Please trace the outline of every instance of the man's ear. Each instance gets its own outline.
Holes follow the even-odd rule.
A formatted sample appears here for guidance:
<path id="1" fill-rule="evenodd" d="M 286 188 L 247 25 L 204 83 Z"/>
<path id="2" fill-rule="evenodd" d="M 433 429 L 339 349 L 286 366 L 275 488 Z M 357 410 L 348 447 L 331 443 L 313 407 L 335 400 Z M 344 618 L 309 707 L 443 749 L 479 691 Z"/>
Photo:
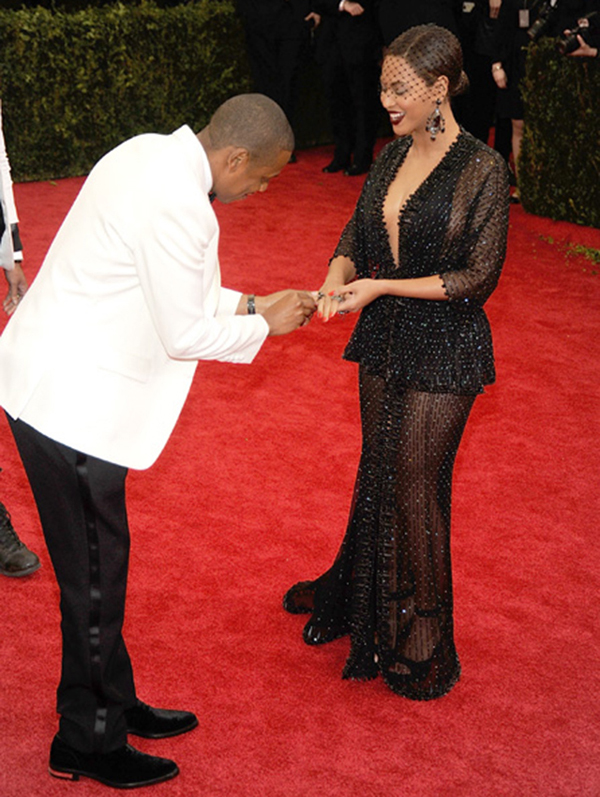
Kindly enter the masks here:
<path id="1" fill-rule="evenodd" d="M 236 172 L 245 167 L 249 160 L 249 152 L 246 148 L 240 147 L 232 147 L 227 156 L 227 167 L 230 172 Z"/>

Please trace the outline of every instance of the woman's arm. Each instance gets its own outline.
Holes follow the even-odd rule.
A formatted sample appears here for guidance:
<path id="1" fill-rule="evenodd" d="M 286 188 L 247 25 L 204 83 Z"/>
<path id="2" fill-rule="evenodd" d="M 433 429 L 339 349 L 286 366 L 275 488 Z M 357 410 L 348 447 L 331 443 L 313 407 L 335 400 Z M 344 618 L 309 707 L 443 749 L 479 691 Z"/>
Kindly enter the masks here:
<path id="1" fill-rule="evenodd" d="M 386 295 L 438 301 L 447 301 L 449 297 L 445 290 L 443 281 L 439 275 L 409 279 L 384 279 L 380 280 L 368 279 L 362 279 L 335 290 L 334 295 L 342 298 L 338 303 L 338 311 L 347 312 L 355 312 L 360 310 L 365 306 L 381 296 Z"/>
<path id="2" fill-rule="evenodd" d="M 483 177 L 473 173 L 469 179 L 474 183 L 480 182 L 480 189 L 469 207 L 469 221 L 464 232 L 466 251 L 464 264 L 460 268 L 421 278 L 405 279 L 362 279 L 336 289 L 333 296 L 339 296 L 338 312 L 356 312 L 383 295 L 387 295 L 434 301 L 449 301 L 465 303 L 475 302 L 482 305 L 493 291 L 497 283 L 505 256 L 508 221 L 508 178 L 506 166 L 499 157 L 495 157 L 491 165 L 481 158 L 476 161 L 476 169 L 487 168 L 487 174 Z"/>

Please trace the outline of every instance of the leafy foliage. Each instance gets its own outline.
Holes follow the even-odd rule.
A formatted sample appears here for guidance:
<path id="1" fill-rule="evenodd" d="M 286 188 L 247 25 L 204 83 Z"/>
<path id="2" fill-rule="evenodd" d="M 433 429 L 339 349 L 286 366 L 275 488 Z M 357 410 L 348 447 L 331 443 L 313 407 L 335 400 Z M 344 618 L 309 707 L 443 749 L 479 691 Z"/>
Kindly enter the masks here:
<path id="1" fill-rule="evenodd" d="M 217 106 L 228 97 L 248 90 L 249 82 L 242 36 L 232 2 L 203 0 L 173 7 L 161 7 L 151 0 L 142 0 L 136 5 L 117 3 L 72 12 L 42 8 L 0 11 L 0 83 L 2 96 L 4 131 L 14 176 L 19 181 L 86 174 L 98 158 L 121 141 L 141 132 L 170 132 L 186 122 L 196 131 L 204 126 Z"/>
<path id="2" fill-rule="evenodd" d="M 519 179 L 521 199 L 524 207 L 529 212 L 559 220 L 565 220 L 588 226 L 600 227 L 600 126 L 598 122 L 598 98 L 600 94 L 600 59 L 564 57 L 557 53 L 552 40 L 542 39 L 536 46 L 530 46 L 523 89 L 526 110 L 524 139 L 519 164 Z"/>

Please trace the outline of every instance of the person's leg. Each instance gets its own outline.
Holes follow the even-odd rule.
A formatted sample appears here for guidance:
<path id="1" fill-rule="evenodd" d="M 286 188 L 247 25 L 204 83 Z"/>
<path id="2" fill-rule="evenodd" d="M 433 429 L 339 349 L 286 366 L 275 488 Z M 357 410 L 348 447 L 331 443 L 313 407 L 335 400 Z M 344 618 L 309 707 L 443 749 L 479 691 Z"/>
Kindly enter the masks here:
<path id="1" fill-rule="evenodd" d="M 381 108 L 377 90 L 379 71 L 377 62 L 371 53 L 366 53 L 363 59 L 347 58 L 345 62 L 345 75 L 352 101 L 351 106 L 353 112 L 352 125 L 354 132 L 353 163 L 351 167 L 347 170 L 347 174 L 354 175 L 364 174 L 369 168 L 373 159 L 373 153 L 377 130 L 381 116 Z"/>
<path id="2" fill-rule="evenodd" d="M 523 119 L 512 119 L 512 147 L 515 175 L 517 186 L 512 196 L 514 199 L 518 199 L 519 195 L 519 163 L 520 151 L 523 138 L 524 124 Z"/>
<path id="3" fill-rule="evenodd" d="M 283 110 L 294 130 L 296 125 L 296 113 L 298 78 L 305 45 L 305 40 L 297 36 L 284 36 L 278 43 L 279 96 L 278 103 Z"/>
<path id="4" fill-rule="evenodd" d="M 379 652 L 384 678 L 394 690 L 414 699 L 427 699 L 442 695 L 452 687 L 460 671 L 453 638 L 453 600 L 450 543 L 451 497 L 453 465 L 460 441 L 474 400 L 473 396 L 427 393 L 405 390 L 390 398 L 387 440 L 386 467 L 382 480 L 385 490 L 381 504 L 377 574 L 379 614 L 378 618 Z"/>
<path id="5" fill-rule="evenodd" d="M 278 46 L 272 30 L 271 26 L 261 27 L 257 25 L 246 25 L 246 48 L 252 76 L 253 91 L 264 94 L 278 103 L 280 93 L 279 86 L 280 80 L 278 70 Z"/>
<path id="6" fill-rule="evenodd" d="M 60 737 L 68 745 L 81 752 L 107 753 L 124 745 L 128 739 L 124 710 L 137 703 L 130 661 L 121 633 L 124 613 L 129 549 L 129 535 L 125 505 L 125 468 L 79 453 L 42 435 L 22 421 L 9 421 L 31 485 L 52 562 L 60 588 L 63 648 L 62 673 L 57 695 L 57 709 L 60 716 Z"/>
<path id="7" fill-rule="evenodd" d="M 337 172 L 349 166 L 355 141 L 354 114 L 351 95 L 341 53 L 337 42 L 333 42 L 323 64 L 323 84 L 329 108 L 335 148 L 332 162 L 323 168 L 324 172 Z"/>

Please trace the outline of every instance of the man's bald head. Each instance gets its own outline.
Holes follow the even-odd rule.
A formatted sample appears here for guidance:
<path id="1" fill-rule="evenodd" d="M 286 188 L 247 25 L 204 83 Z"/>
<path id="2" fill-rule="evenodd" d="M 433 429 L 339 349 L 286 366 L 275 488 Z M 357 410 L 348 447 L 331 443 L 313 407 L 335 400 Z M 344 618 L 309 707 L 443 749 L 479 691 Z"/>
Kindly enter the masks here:
<path id="1" fill-rule="evenodd" d="M 230 147 L 245 148 L 254 162 L 264 162 L 280 151 L 292 152 L 294 148 L 294 136 L 290 125 L 282 109 L 271 99 L 261 94 L 243 94 L 231 98 L 221 105 L 213 115 L 206 130 L 212 148 L 218 150 Z"/>

